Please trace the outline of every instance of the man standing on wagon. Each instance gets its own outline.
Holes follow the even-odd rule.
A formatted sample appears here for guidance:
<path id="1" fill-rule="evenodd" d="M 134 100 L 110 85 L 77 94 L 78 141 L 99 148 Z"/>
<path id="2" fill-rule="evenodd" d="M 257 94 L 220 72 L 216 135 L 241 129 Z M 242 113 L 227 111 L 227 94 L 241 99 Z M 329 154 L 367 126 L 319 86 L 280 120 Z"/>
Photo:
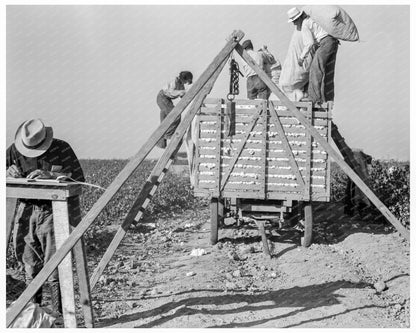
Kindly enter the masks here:
<path id="1" fill-rule="evenodd" d="M 304 42 L 304 48 L 298 60 L 299 66 L 302 66 L 305 59 L 315 46 L 316 50 L 310 67 L 308 93 L 307 100 L 311 101 L 314 103 L 320 103 L 334 100 L 334 76 L 336 56 L 339 43 L 338 39 L 332 36 L 326 31 L 316 22 L 304 12 L 295 7 L 288 10 L 289 23 L 292 22 L 296 27 L 296 29 L 302 33 Z"/>
<path id="2" fill-rule="evenodd" d="M 244 61 L 243 64 L 243 68 L 244 74 L 247 80 L 247 98 L 251 100 L 256 99 L 262 99 L 267 100 L 270 96 L 271 92 L 267 85 L 266 85 L 252 68 Z M 245 40 L 242 44 L 242 48 L 246 50 L 249 56 L 253 58 L 253 59 L 262 70 L 266 70 L 266 64 L 267 60 L 264 53 L 261 51 L 254 51 L 253 46 L 251 40 Z"/>

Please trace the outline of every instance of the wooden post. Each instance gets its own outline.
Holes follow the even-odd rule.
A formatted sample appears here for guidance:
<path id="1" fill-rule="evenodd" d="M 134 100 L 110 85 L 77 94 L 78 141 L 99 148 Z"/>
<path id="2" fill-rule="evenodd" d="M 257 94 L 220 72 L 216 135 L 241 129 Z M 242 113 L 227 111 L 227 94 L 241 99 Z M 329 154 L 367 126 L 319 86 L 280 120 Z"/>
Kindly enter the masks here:
<path id="1" fill-rule="evenodd" d="M 59 277 L 59 281 L 61 293 L 64 324 L 66 328 L 75 328 L 77 327 L 75 311 L 75 299 L 73 275 L 72 264 L 72 255 L 70 251 L 58 267 Z M 69 215 L 67 202 L 63 201 L 52 201 L 55 239 L 57 249 L 59 249 L 69 236 L 70 232 Z"/>
<path id="2" fill-rule="evenodd" d="M 102 274 L 125 235 L 128 229 L 133 221 L 139 222 L 148 203 L 151 197 L 155 193 L 158 186 L 164 176 L 167 165 L 171 163 L 176 153 L 180 147 L 182 138 L 191 123 L 193 118 L 200 108 L 207 94 L 208 95 L 220 73 L 227 61 L 226 58 L 196 98 L 192 106 L 179 125 L 162 156 L 158 161 L 151 173 L 145 185 L 141 191 L 125 219 L 107 249 L 103 257 L 91 276 L 90 283 L 92 289 Z"/>
<path id="3" fill-rule="evenodd" d="M 263 250 L 265 255 L 269 258 L 271 258 L 268 242 L 265 232 L 264 223 L 266 223 L 262 220 L 258 220 L 257 222 L 256 220 L 257 227 L 258 225 L 259 233 L 260 233 L 263 245 Z"/>
<path id="4" fill-rule="evenodd" d="M 327 152 L 351 179 L 370 200 L 377 208 L 398 231 L 406 240 L 410 240 L 410 233 L 400 222 L 378 198 L 365 183 L 344 160 L 319 133 L 288 98 L 271 80 L 267 75 L 255 62 L 242 47 L 239 43 L 235 48 L 240 55 L 247 63 L 258 75 L 260 78 L 294 115 L 314 138 Z"/>
<path id="5" fill-rule="evenodd" d="M 88 229 L 108 203 L 116 194 L 120 188 L 143 161 L 148 154 L 167 131 L 169 127 L 190 103 L 217 69 L 228 57 L 238 43 L 244 36 L 243 31 L 234 31 L 224 47 L 200 77 L 170 113 L 146 142 L 139 151 L 128 163 L 93 206 L 57 252 L 51 258 L 22 294 L 9 309 L 7 314 L 6 323 L 7 328 L 12 323 L 23 309 L 29 299 L 33 297 L 36 292 L 76 243 Z"/>
<path id="6" fill-rule="evenodd" d="M 85 326 L 88 328 L 94 328 L 94 317 L 91 299 L 90 287 L 88 273 L 88 268 L 85 251 L 84 238 L 82 237 L 75 245 L 73 249 L 77 271 L 80 299 L 80 303 L 83 311 Z M 81 220 L 81 210 L 79 196 L 68 198 L 68 205 L 71 230 L 76 227 Z"/>

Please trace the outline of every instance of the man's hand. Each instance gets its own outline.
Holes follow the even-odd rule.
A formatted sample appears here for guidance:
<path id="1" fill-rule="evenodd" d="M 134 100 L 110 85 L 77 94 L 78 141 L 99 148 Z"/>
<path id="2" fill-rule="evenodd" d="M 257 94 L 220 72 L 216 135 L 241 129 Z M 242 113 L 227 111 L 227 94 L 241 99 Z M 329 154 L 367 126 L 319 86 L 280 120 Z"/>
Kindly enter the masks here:
<path id="1" fill-rule="evenodd" d="M 182 97 L 186 94 L 186 90 L 182 90 L 179 94 L 180 97 Z"/>
<path id="2" fill-rule="evenodd" d="M 304 60 L 300 58 L 298 60 L 298 65 L 302 67 L 303 65 Z"/>
<path id="3" fill-rule="evenodd" d="M 17 166 L 13 164 L 7 169 L 6 173 L 6 177 L 18 178 L 22 178 L 22 174 L 18 167 Z"/>
<path id="4" fill-rule="evenodd" d="M 27 178 L 32 179 L 52 179 L 56 178 L 53 172 L 37 169 L 29 174 L 27 177 Z"/>

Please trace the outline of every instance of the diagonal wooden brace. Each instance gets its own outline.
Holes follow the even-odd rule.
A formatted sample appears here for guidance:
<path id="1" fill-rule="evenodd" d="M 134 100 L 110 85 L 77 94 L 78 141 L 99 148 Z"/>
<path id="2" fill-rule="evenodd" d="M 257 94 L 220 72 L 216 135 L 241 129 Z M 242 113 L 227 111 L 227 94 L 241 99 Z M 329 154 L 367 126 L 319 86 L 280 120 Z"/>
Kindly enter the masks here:
<path id="1" fill-rule="evenodd" d="M 314 138 L 326 151 L 350 178 L 378 209 L 396 229 L 406 240 L 410 241 L 410 233 L 400 222 L 378 198 L 365 183 L 344 160 L 335 150 L 319 133 L 311 124 L 308 120 L 296 107 L 288 98 L 271 80 L 267 75 L 255 62 L 242 47 L 239 43 L 235 48 L 238 53 L 257 74 L 261 79 L 271 90 L 297 118 L 306 129 Z"/>
<path id="2" fill-rule="evenodd" d="M 193 104 L 176 130 L 174 135 L 168 145 L 163 154 L 153 169 L 148 179 L 137 198 L 122 224 L 118 229 L 116 234 L 107 249 L 101 260 L 94 271 L 91 277 L 90 282 L 91 289 L 93 288 L 102 274 L 128 230 L 133 221 L 139 222 L 142 217 L 147 205 L 154 194 L 159 184 L 162 180 L 169 166 L 181 145 L 181 140 L 189 127 L 194 117 L 200 108 L 207 94 L 208 95 L 226 62 L 226 59 L 216 71 L 195 99 Z"/>
<path id="3" fill-rule="evenodd" d="M 300 190 L 304 190 L 305 184 L 305 183 L 299 169 L 299 167 L 296 161 L 290 145 L 284 131 L 284 129 L 280 121 L 276 110 L 273 104 L 272 103 L 272 108 L 270 109 L 270 113 L 271 117 L 274 121 L 277 131 L 278 132 L 283 145 L 284 146 L 286 151 L 289 158 L 289 163 L 294 173 L 295 173 L 297 182 L 299 186 L 298 189 Z"/>
<path id="4" fill-rule="evenodd" d="M 131 158 L 131 159 L 89 211 L 63 244 L 44 266 L 37 276 L 33 280 L 17 300 L 8 309 L 6 316 L 6 326 L 9 327 L 21 312 L 25 306 L 56 268 L 92 224 L 111 199 L 115 196 L 121 187 L 127 180 L 134 171 L 138 168 L 149 153 L 166 132 L 175 119 L 180 115 L 203 87 L 221 64 L 227 59 L 238 43 L 244 36 L 243 31 L 234 31 L 224 47 L 185 95 L 169 114 L 141 148 L 137 154 Z"/>
<path id="5" fill-rule="evenodd" d="M 247 141 L 260 116 L 262 112 L 266 112 L 261 107 L 259 107 L 256 114 L 254 114 L 250 124 L 248 125 L 247 130 L 238 147 L 235 154 L 231 160 L 223 178 L 221 182 L 221 188 L 219 189 L 223 190 L 229 177 L 231 173 L 234 168 L 235 164 L 240 156 Z"/>

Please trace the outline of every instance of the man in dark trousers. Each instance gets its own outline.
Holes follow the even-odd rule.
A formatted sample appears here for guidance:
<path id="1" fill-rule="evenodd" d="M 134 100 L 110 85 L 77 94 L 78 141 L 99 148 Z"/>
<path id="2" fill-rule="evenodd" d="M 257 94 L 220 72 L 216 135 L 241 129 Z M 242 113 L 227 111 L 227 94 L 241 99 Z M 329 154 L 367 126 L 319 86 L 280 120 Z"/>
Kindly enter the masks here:
<path id="1" fill-rule="evenodd" d="M 78 159 L 69 144 L 64 141 L 53 138 L 53 128 L 45 126 L 41 119 L 33 119 L 25 122 L 19 126 L 15 135 L 15 142 L 6 150 L 6 176 L 16 178 L 55 179 L 60 176 L 70 177 L 76 181 L 85 182 L 84 175 Z M 31 282 L 56 251 L 51 200 L 19 199 L 18 205 L 14 221 L 14 239 L 13 244 L 18 263 L 24 268 L 27 285 Z M 57 269 L 55 270 L 48 279 L 51 290 L 52 307 L 54 311 L 62 312 L 61 296 Z M 33 298 L 33 302 L 41 304 L 42 298 L 42 287 Z M 80 207 L 75 207 L 74 212 L 80 213 Z"/>
<path id="2" fill-rule="evenodd" d="M 186 92 L 185 88 L 185 84 L 192 84 L 193 76 L 192 72 L 186 71 L 181 71 L 179 75 L 169 82 L 167 84 L 162 90 L 160 90 L 157 96 L 157 103 L 160 109 L 160 122 L 162 122 L 172 110 L 174 107 L 173 100 L 179 97 L 183 97 Z M 163 138 L 157 143 L 158 147 L 163 149 L 166 148 L 166 140 L 171 138 L 179 124 L 181 120 L 180 115 L 169 127 Z"/>
<path id="3" fill-rule="evenodd" d="M 251 100 L 256 99 L 262 99 L 266 100 L 270 97 L 271 92 L 267 85 L 263 82 L 254 70 L 245 62 L 243 62 L 243 70 L 244 74 L 247 79 L 247 98 Z M 242 44 L 242 48 L 245 49 L 248 54 L 256 63 L 262 70 L 266 69 L 267 62 L 266 55 L 261 51 L 254 51 L 253 46 L 251 40 L 245 40 Z"/>
<path id="4" fill-rule="evenodd" d="M 305 13 L 294 7 L 288 11 L 289 23 L 292 22 L 296 27 L 296 29 L 302 33 L 304 42 L 304 48 L 298 60 L 299 66 L 302 66 L 309 53 L 315 50 L 310 69 L 309 77 L 308 96 L 307 100 L 311 101 L 314 103 L 320 103 L 334 100 L 334 77 L 336 56 L 339 43 L 338 39 L 328 34 L 321 26 Z"/>

